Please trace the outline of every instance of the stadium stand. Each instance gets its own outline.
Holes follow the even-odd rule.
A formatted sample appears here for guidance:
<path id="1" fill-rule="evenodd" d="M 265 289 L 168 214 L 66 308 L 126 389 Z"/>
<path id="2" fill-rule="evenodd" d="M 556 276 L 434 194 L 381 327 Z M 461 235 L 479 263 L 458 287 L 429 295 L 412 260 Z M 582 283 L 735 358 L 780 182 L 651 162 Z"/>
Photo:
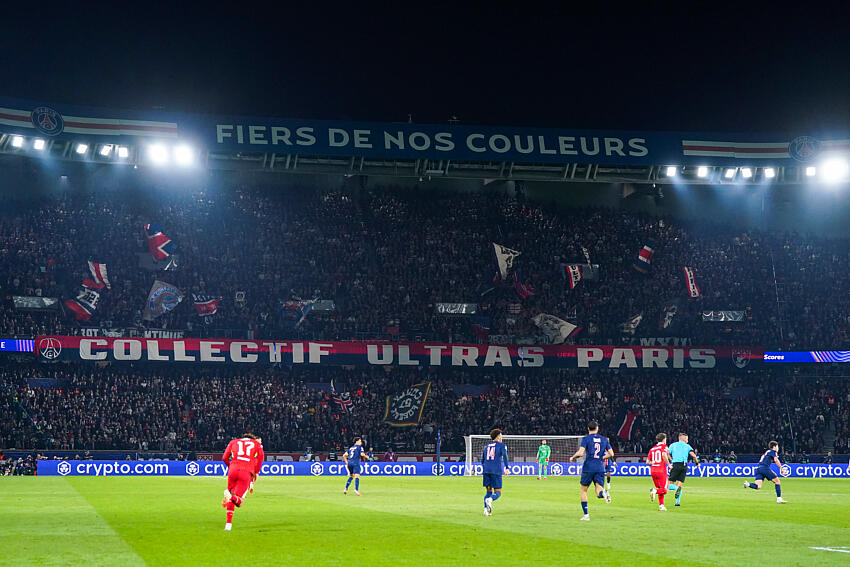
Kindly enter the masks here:
<path id="1" fill-rule="evenodd" d="M 473 329 L 469 318 L 435 315 L 436 302 L 477 302 L 492 320 L 488 334 L 509 340 L 537 333 L 531 317 L 540 312 L 574 316 L 583 329 L 576 340 L 599 344 L 666 336 L 687 337 L 691 344 L 754 345 L 795 349 L 847 347 L 850 241 L 789 233 L 777 234 L 605 209 L 580 209 L 538 204 L 498 192 L 418 192 L 396 187 L 336 191 L 302 187 L 217 187 L 199 191 L 81 191 L 37 196 L 3 195 L 0 213 L 0 283 L 6 304 L 0 315 L 3 336 L 82 333 L 83 327 L 62 311 L 39 312 L 16 310 L 11 296 L 71 297 L 85 273 L 87 259 L 107 263 L 113 289 L 102 297 L 90 327 L 123 328 L 142 326 L 142 305 L 154 276 L 137 263 L 147 250 L 142 225 L 155 220 L 178 245 L 179 266 L 167 279 L 185 291 L 224 297 L 218 314 L 200 318 L 190 305 L 158 317 L 155 327 L 183 331 L 188 336 L 277 337 L 336 340 L 367 338 L 472 342 L 487 340 Z M 0 404 L 0 447 L 63 449 L 210 450 L 244 428 L 260 431 L 270 450 L 339 450 L 355 431 L 380 450 L 418 451 L 440 426 L 446 450 L 462 450 L 462 435 L 497 425 L 527 434 L 581 433 L 586 418 L 595 417 L 613 437 L 629 407 L 642 415 L 632 440 L 619 439 L 621 452 L 644 452 L 657 429 L 687 429 L 702 451 L 754 453 L 763 447 L 741 432 L 765 429 L 756 419 L 766 414 L 777 420 L 768 429 L 784 443 L 794 430 L 798 451 L 823 452 L 826 429 L 837 453 L 850 450 L 850 390 L 840 378 L 803 379 L 765 370 L 732 375 L 720 372 L 623 373 L 564 370 L 466 372 L 431 369 L 432 392 L 420 427 L 395 430 L 381 423 L 384 398 L 398 387 L 425 379 L 418 372 L 401 369 L 274 369 L 248 372 L 126 367 L 50 366 L 8 362 L 1 369 L 5 393 Z M 521 301 L 509 282 L 482 296 L 480 283 L 492 277 L 494 240 L 521 251 L 523 277 L 536 292 Z M 584 281 L 571 291 L 560 264 L 584 261 L 583 246 L 602 273 L 598 281 Z M 299 326 L 283 305 L 292 297 L 333 299 L 336 310 L 310 313 Z M 321 386 L 333 379 L 347 384 L 355 404 L 350 414 L 340 410 Z M 652 271 L 644 276 L 630 267 L 648 237 L 656 242 Z M 745 310 L 745 319 L 737 323 L 705 323 L 702 310 Z M 681 266 L 695 267 L 702 297 L 685 300 Z M 242 411 L 226 394 L 238 386 L 249 386 L 248 409 Z M 671 301 L 678 305 L 674 323 L 664 329 L 658 318 Z M 632 335 L 623 336 L 622 323 L 637 312 L 645 316 Z M 246 292 L 244 308 L 233 302 L 236 291 Z"/>

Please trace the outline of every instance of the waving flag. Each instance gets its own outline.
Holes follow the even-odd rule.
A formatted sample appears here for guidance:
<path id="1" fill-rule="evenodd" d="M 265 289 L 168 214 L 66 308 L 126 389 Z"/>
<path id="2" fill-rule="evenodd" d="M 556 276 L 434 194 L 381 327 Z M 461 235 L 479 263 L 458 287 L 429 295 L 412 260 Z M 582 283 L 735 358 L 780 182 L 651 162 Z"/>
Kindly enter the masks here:
<path id="1" fill-rule="evenodd" d="M 107 274 L 107 269 L 106 264 L 88 261 L 89 270 L 92 276 L 91 278 L 86 278 L 83 282 L 83 286 L 92 289 L 96 289 L 100 290 L 104 288 L 111 289 L 111 284 L 108 279 Z"/>
<path id="2" fill-rule="evenodd" d="M 618 431 L 618 437 L 625 440 L 631 440 L 637 418 L 639 414 L 628 410 L 625 415 L 623 422 Z"/>
<path id="3" fill-rule="evenodd" d="M 678 313 L 678 307 L 675 303 L 671 303 L 663 306 L 659 320 L 659 329 L 666 329 L 670 328 L 673 323 L 674 319 Z"/>
<path id="4" fill-rule="evenodd" d="M 214 315 L 219 308 L 222 297 L 217 297 L 208 295 L 192 294 L 193 303 L 197 313 L 200 316 Z"/>
<path id="5" fill-rule="evenodd" d="M 699 288 L 695 281 L 694 269 L 683 265 L 682 269 L 683 271 L 687 289 L 690 297 L 695 298 L 699 297 L 701 293 Z"/>
<path id="6" fill-rule="evenodd" d="M 176 308 L 179 303 L 183 300 L 184 294 L 177 287 L 157 279 L 152 286 L 143 311 L 143 319 L 149 321 L 170 311 Z"/>
<path id="7" fill-rule="evenodd" d="M 470 318 L 472 331 L 476 338 L 483 341 L 487 341 L 489 338 L 492 321 L 491 317 L 482 315 L 477 315 Z"/>
<path id="8" fill-rule="evenodd" d="M 421 419 L 430 388 L 431 383 L 427 382 L 414 385 L 399 393 L 393 395 L 387 396 L 386 401 L 385 415 L 383 421 L 391 426 L 397 427 L 418 425 Z"/>
<path id="9" fill-rule="evenodd" d="M 621 329 L 623 333 L 631 334 L 633 335 L 638 327 L 642 320 L 643 314 L 639 312 L 639 314 L 632 316 L 628 320 L 621 324 Z"/>
<path id="10" fill-rule="evenodd" d="M 638 257 L 632 266 L 638 271 L 645 274 L 649 272 L 656 245 L 656 240 L 650 237 L 639 252 Z"/>
<path id="11" fill-rule="evenodd" d="M 159 223 L 149 223 L 144 226 L 150 253 L 156 261 L 162 260 L 168 257 L 175 252 L 177 246 L 172 240 L 162 233 Z"/>
<path id="12" fill-rule="evenodd" d="M 530 296 L 535 295 L 535 291 L 532 285 L 526 282 L 524 283 L 516 271 L 513 275 L 514 282 L 514 286 L 516 290 L 520 297 L 524 299 Z"/>
<path id="13" fill-rule="evenodd" d="M 350 398 L 350 394 L 347 392 L 341 393 L 337 393 L 334 384 L 334 380 L 331 380 L 331 387 L 332 399 L 339 407 L 344 413 L 351 413 L 351 409 L 353 406 L 353 402 Z"/>
<path id="14" fill-rule="evenodd" d="M 578 264 L 565 264 L 564 269 L 570 284 L 570 289 L 574 289 L 578 283 L 582 280 L 583 275 L 582 270 L 582 266 Z"/>
<path id="15" fill-rule="evenodd" d="M 507 248 L 507 247 L 494 243 L 492 244 L 500 276 L 502 280 L 505 280 L 512 271 L 515 258 L 519 256 L 521 252 Z"/>
<path id="16" fill-rule="evenodd" d="M 537 327 L 549 338 L 552 344 L 563 344 L 565 340 L 576 334 L 581 328 L 577 326 L 552 315 L 541 313 L 532 319 Z"/>
<path id="17" fill-rule="evenodd" d="M 78 294 L 75 299 L 69 299 L 65 301 L 65 305 L 74 313 L 76 319 L 80 321 L 89 321 L 92 315 L 97 308 L 101 294 L 96 290 L 83 287 Z"/>

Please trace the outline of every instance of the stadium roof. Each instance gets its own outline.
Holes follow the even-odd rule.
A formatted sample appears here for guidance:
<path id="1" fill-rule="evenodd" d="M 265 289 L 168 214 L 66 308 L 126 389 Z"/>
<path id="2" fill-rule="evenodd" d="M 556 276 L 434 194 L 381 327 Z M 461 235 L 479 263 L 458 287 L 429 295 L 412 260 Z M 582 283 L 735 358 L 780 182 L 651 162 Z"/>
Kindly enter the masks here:
<path id="1" fill-rule="evenodd" d="M 148 166 L 183 165 L 219 169 L 412 177 L 611 182 L 716 184 L 720 183 L 757 184 L 767 182 L 802 183 L 824 174 L 845 179 L 849 175 L 845 159 L 850 150 L 850 136 L 815 136 L 788 134 L 749 134 L 590 130 L 398 123 L 351 122 L 123 111 L 0 98 L 0 153 L 26 155 L 37 158 Z"/>

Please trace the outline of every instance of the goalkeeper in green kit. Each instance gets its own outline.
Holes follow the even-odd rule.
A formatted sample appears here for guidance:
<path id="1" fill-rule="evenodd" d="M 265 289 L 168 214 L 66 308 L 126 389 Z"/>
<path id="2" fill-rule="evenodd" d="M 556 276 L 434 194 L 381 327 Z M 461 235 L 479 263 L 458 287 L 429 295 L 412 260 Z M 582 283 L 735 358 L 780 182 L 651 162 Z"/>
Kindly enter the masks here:
<path id="1" fill-rule="evenodd" d="M 541 473 L 544 478 L 548 478 L 548 463 L 551 449 L 548 445 L 546 440 L 542 440 L 537 452 L 538 470 L 537 480 L 541 479 Z"/>

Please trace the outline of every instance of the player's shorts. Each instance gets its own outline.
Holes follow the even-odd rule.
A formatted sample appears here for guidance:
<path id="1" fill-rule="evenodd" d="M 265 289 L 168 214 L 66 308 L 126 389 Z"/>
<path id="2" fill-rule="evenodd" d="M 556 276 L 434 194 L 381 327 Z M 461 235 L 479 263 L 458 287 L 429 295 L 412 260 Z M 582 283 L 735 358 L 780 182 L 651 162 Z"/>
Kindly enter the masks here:
<path id="1" fill-rule="evenodd" d="M 544 459 L 540 460 L 538 460 L 538 465 L 540 466 L 544 466 L 548 465 L 548 460 Z"/>
<path id="2" fill-rule="evenodd" d="M 608 476 L 609 475 L 613 472 L 613 467 L 611 464 L 607 464 L 606 466 L 605 464 L 605 472 Z"/>
<path id="3" fill-rule="evenodd" d="M 771 481 L 779 476 L 768 467 L 764 466 L 760 466 L 756 468 L 755 476 L 755 480 L 766 480 Z"/>
<path id="4" fill-rule="evenodd" d="M 483 486 L 495 489 L 502 489 L 502 475 L 493 474 L 487 473 L 483 473 Z"/>
<path id="5" fill-rule="evenodd" d="M 583 486 L 589 486 L 592 484 L 604 485 L 604 479 L 605 475 L 604 472 L 597 472 L 585 471 L 583 470 L 581 474 L 580 484 Z"/>
<path id="6" fill-rule="evenodd" d="M 680 482 L 684 483 L 686 478 L 687 472 L 687 468 L 685 463 L 677 462 L 673 463 L 669 474 L 669 482 Z"/>
<path id="7" fill-rule="evenodd" d="M 349 475 L 353 475 L 360 474 L 361 472 L 361 468 L 359 464 L 353 465 L 355 464 L 348 464 L 347 467 L 349 474 Z"/>
<path id="8" fill-rule="evenodd" d="M 228 481 L 227 488 L 229 492 L 242 498 L 248 493 L 252 479 L 251 473 L 248 469 L 231 467 L 228 472 Z"/>
<path id="9" fill-rule="evenodd" d="M 666 468 L 661 469 L 657 470 L 651 468 L 651 475 L 653 482 L 658 494 L 666 494 L 668 485 L 668 476 Z"/>

